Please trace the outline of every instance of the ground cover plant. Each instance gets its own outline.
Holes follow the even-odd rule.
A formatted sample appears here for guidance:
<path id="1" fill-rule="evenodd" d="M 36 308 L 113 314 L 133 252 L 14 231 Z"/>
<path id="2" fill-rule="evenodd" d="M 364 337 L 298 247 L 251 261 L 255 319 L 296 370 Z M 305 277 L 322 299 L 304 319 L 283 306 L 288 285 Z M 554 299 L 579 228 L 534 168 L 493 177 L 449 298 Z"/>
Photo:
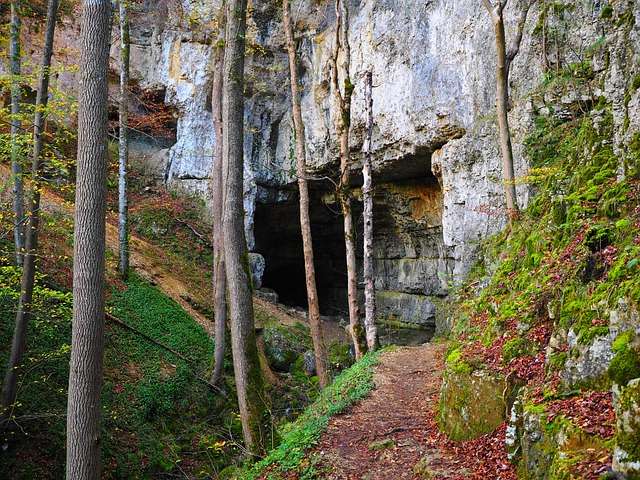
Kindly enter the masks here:
<path id="1" fill-rule="evenodd" d="M 517 387 L 526 386 L 525 407 L 529 413 L 539 415 L 550 439 L 560 432 L 569 437 L 591 436 L 595 447 L 557 455 L 550 463 L 555 478 L 597 478 L 610 467 L 615 437 L 613 407 L 610 389 L 613 382 L 621 384 L 640 375 L 630 343 L 636 332 L 622 331 L 609 349 L 615 354 L 609 369 L 600 369 L 599 375 L 581 376 L 573 374 L 571 369 L 594 342 L 611 342 L 612 313 L 627 305 L 637 309 L 640 305 L 640 180 L 637 167 L 629 168 L 624 178 L 620 174 L 621 157 L 613 148 L 613 122 L 609 107 L 603 101 L 601 107 L 575 119 L 560 119 L 550 115 L 536 115 L 534 131 L 526 141 L 525 151 L 533 166 L 525 181 L 531 183 L 537 195 L 514 225 L 485 244 L 482 261 L 458 294 L 447 362 L 449 370 L 460 373 L 486 370 L 497 372 Z M 637 137 L 624 153 L 633 165 L 639 154 Z M 476 290 L 473 285 L 489 284 L 488 289 Z M 520 474 L 526 475 L 525 465 L 521 464 Z"/>

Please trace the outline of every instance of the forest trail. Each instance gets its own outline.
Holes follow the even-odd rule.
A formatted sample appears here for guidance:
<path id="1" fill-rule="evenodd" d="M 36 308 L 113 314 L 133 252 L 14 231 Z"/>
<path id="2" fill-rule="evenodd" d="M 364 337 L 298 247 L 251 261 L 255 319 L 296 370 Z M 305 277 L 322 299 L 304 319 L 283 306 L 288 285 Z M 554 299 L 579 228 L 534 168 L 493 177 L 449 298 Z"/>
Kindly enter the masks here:
<path id="1" fill-rule="evenodd" d="M 315 450 L 322 458 L 319 469 L 332 471 L 324 478 L 336 480 L 388 480 L 434 478 L 464 478 L 465 471 L 457 466 L 457 462 L 439 448 L 437 428 L 433 420 L 440 392 L 444 363 L 442 359 L 445 347 L 442 343 L 429 343 L 421 346 L 400 348 L 383 354 L 374 378 L 376 387 L 369 396 L 355 406 L 346 414 L 334 417 L 323 434 Z M 426 458 L 428 463 L 429 477 L 423 477 L 414 467 Z"/>

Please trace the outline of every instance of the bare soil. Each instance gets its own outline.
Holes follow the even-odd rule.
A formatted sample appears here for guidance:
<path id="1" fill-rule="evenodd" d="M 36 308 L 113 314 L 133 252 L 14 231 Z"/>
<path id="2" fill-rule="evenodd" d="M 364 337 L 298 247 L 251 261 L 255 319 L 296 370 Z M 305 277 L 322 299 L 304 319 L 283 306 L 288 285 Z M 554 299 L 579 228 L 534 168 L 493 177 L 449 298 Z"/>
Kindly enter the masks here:
<path id="1" fill-rule="evenodd" d="M 426 478 L 414 471 L 417 464 L 426 457 L 431 478 L 464 478 L 466 472 L 457 466 L 455 460 L 447 457 L 447 453 L 439 449 L 429 438 L 433 431 L 433 415 L 439 396 L 443 366 L 442 358 L 444 346 L 435 342 L 420 346 L 403 348 L 383 354 L 381 364 L 377 369 L 374 379 L 376 387 L 370 395 L 347 413 L 336 417 L 331 420 L 316 449 L 322 458 L 319 469 L 329 472 L 322 478 L 333 479 L 393 480 Z"/>

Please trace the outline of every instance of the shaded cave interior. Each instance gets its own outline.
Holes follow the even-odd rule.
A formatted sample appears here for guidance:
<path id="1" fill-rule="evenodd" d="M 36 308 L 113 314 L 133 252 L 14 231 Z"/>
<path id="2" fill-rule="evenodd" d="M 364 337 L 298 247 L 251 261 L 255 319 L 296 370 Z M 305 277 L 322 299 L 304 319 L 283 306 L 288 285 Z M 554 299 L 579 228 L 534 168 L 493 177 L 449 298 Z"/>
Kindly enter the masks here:
<path id="1" fill-rule="evenodd" d="M 433 243 L 442 243 L 442 192 L 436 177 L 423 171 L 421 177 L 402 180 L 395 180 L 374 185 L 374 235 L 375 281 L 377 290 L 393 288 L 402 272 L 393 272 L 405 257 L 428 257 L 430 261 L 437 262 L 441 253 L 433 251 Z M 281 304 L 307 309 L 306 284 L 297 192 L 292 192 L 287 201 L 257 203 L 254 220 L 255 250 L 264 256 L 266 265 L 261 285 L 277 292 Z M 342 216 L 339 202 L 333 186 L 319 182 L 310 184 L 310 212 L 317 285 L 321 315 L 348 316 L 346 261 Z M 360 188 L 354 188 L 353 213 L 356 226 L 358 281 L 362 287 L 363 223 L 363 206 Z M 362 307 L 364 294 L 360 290 L 359 294 Z M 432 241 L 434 236 L 439 237 L 437 242 Z M 395 276 L 395 281 L 388 278 Z"/>

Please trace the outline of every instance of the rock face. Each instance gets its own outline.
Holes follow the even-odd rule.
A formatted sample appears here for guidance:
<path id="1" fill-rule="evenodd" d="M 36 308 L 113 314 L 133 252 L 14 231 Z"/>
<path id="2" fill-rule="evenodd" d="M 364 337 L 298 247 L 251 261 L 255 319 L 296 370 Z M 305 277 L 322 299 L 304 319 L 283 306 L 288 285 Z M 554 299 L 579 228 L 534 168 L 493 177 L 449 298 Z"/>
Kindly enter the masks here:
<path id="1" fill-rule="evenodd" d="M 476 438 L 481 435 L 491 432 L 503 423 L 513 402 L 513 387 L 503 375 L 485 370 L 479 370 L 471 372 L 460 369 L 448 368 L 443 378 L 439 408 L 438 422 L 442 428 L 452 440 L 467 440 Z"/>
<path id="2" fill-rule="evenodd" d="M 359 198 L 359 170 L 364 118 L 361 80 L 365 69 L 374 68 L 374 149 L 376 284 L 381 315 L 389 320 L 433 325 L 438 298 L 445 296 L 451 283 L 463 277 L 473 263 L 477 240 L 504 227 L 499 150 L 492 113 L 495 95 L 492 28 L 480 1 L 461 7 L 445 1 L 385 1 L 348 1 L 350 17 L 351 71 L 355 87 L 352 116 L 351 143 L 355 198 Z M 246 129 L 245 151 L 247 232 L 249 247 L 265 257 L 264 286 L 277 290 L 284 302 L 305 306 L 303 268 L 298 226 L 288 74 L 280 15 L 270 1 L 252 1 L 248 33 Z M 192 19 L 190 28 L 178 21 L 158 25 L 151 8 L 134 34 L 133 71 L 142 88 L 166 91 L 165 101 L 174 106 L 177 116 L 177 141 L 167 152 L 163 179 L 172 189 L 209 198 L 208 186 L 211 155 L 215 144 L 210 113 L 211 68 L 218 1 L 211 10 L 196 7 L 196 2 L 184 2 L 184 15 Z M 336 128 L 338 113 L 334 103 L 329 64 L 334 49 L 335 15 L 333 2 L 315 1 L 296 6 L 303 115 L 311 176 L 322 179 L 312 182 L 312 215 L 321 302 L 325 313 L 346 311 L 346 283 L 341 226 L 333 184 L 324 178 L 336 178 L 338 147 Z M 522 173 L 524 163 L 519 157 L 517 170 Z"/>
<path id="3" fill-rule="evenodd" d="M 463 278 L 476 260 L 478 241 L 506 226 L 500 152 L 495 115 L 495 45 L 491 23 L 481 1 L 458 3 L 446 0 L 347 0 L 349 16 L 350 67 L 354 90 L 351 126 L 351 153 L 356 211 L 359 215 L 360 157 L 364 126 L 363 73 L 373 68 L 375 223 L 376 282 L 382 316 L 390 320 L 433 325 L 439 299 L 446 295 L 451 284 Z M 528 15 L 521 48 L 512 65 L 510 80 L 512 109 L 510 113 L 517 177 L 526 176 L 527 161 L 520 147 L 532 128 L 534 113 L 566 117 L 592 109 L 601 97 L 613 105 L 617 147 L 633 141 L 640 125 L 637 110 L 640 88 L 629 88 L 640 69 L 639 53 L 627 46 L 638 43 L 638 4 L 555 2 L 550 8 L 535 4 Z M 298 224 L 295 159 L 287 61 L 279 7 L 270 0 L 251 0 L 247 38 L 245 136 L 245 209 L 248 246 L 265 258 L 263 286 L 276 290 L 285 302 L 305 306 L 302 253 Z M 176 191 L 197 195 L 209 202 L 211 159 L 215 142 L 211 114 L 212 61 L 217 42 L 221 1 L 174 0 L 181 8 L 168 11 L 165 2 L 144 1 L 132 28 L 132 75 L 141 90 L 162 98 L 176 117 L 175 144 L 150 156 L 149 169 L 158 180 Z M 332 0 L 294 2 L 299 69 L 312 201 L 312 230 L 315 239 L 320 299 L 325 313 L 346 312 L 346 284 L 341 224 L 335 192 L 338 165 L 337 110 L 331 79 L 330 60 L 334 51 L 336 14 Z M 536 88 L 546 78 L 567 68 L 602 77 L 598 87 L 583 95 L 569 83 L 560 83 L 541 97 Z M 508 41 L 513 37 L 519 2 L 509 2 L 505 15 Z M 530 192 L 526 182 L 517 182 L 520 205 L 526 205 Z M 626 173 L 626 159 L 620 156 L 620 176 Z M 113 47 L 113 67 L 117 66 L 118 51 Z M 541 16 L 540 8 L 553 9 Z M 551 37 L 562 31 L 563 38 Z"/>

